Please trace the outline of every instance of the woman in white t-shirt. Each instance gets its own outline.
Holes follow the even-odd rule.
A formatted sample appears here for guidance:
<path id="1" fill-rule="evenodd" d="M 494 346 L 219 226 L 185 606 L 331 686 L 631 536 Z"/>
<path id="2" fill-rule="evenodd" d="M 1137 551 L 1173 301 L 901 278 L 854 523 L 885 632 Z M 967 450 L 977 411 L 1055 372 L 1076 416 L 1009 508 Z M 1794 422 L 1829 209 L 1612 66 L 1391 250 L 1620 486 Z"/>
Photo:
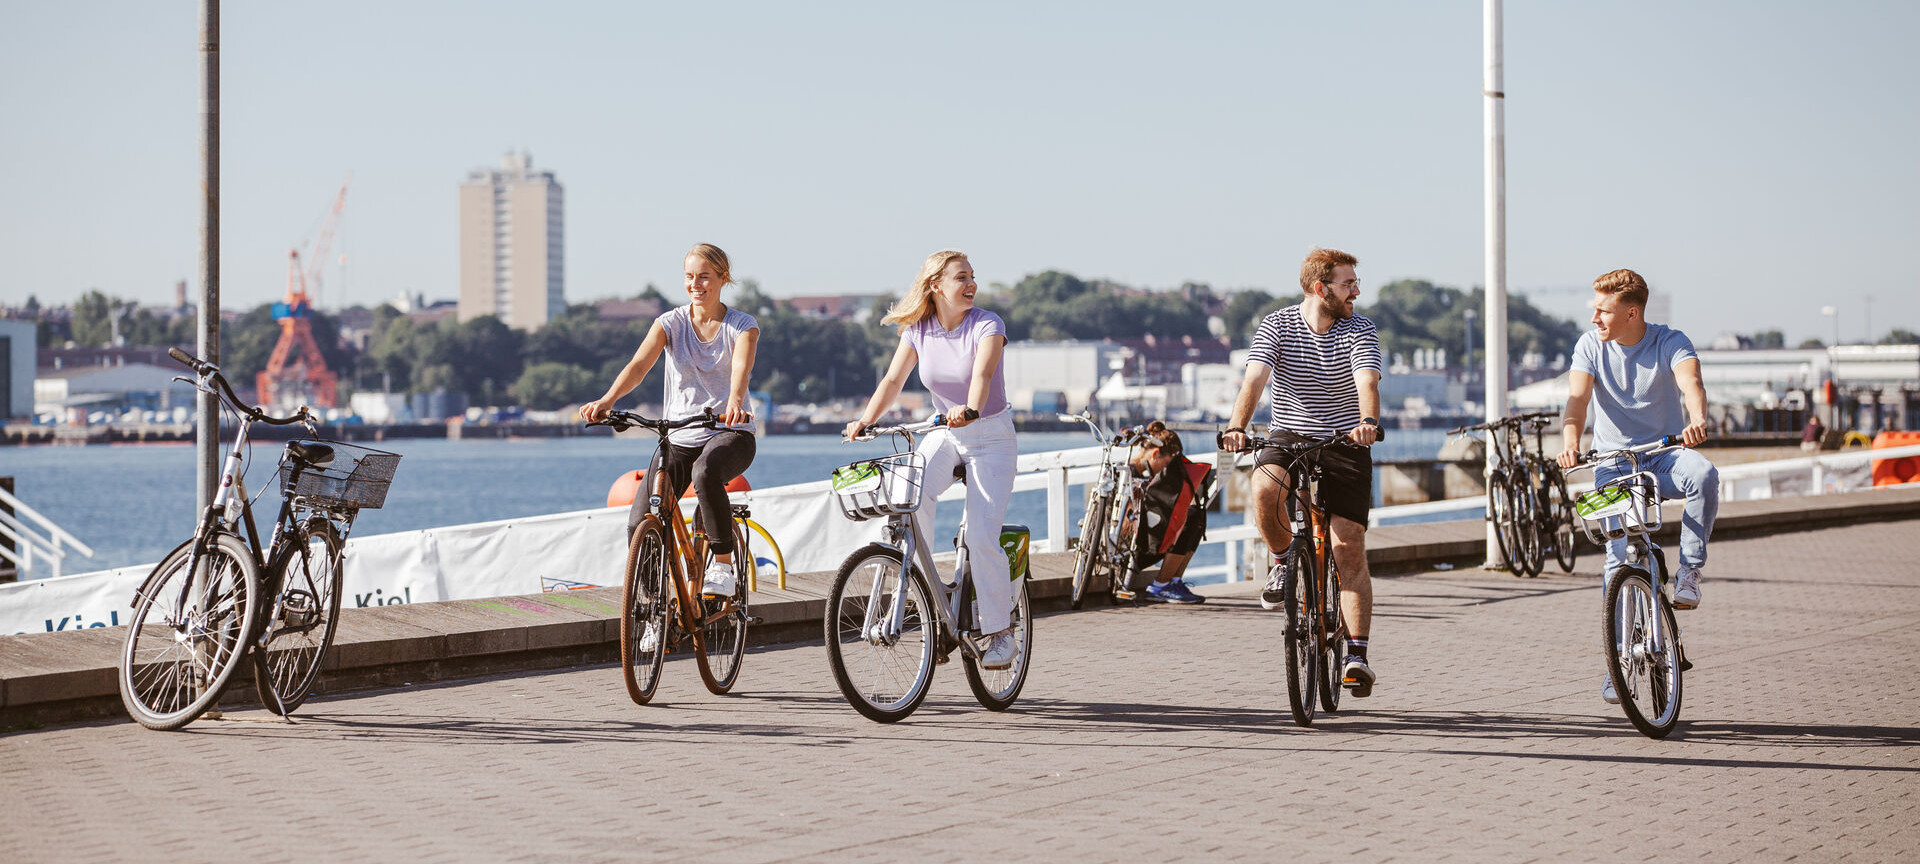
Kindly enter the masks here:
<path id="1" fill-rule="evenodd" d="M 617 401 L 639 384 L 664 353 L 667 358 L 662 419 L 677 420 L 698 416 L 711 408 L 724 428 L 689 427 L 672 431 L 647 472 L 651 478 L 666 472 L 668 500 L 677 500 L 690 482 L 698 499 L 699 526 L 705 531 L 713 560 L 704 576 L 702 593 L 726 596 L 734 593 L 733 541 L 727 483 L 746 471 L 757 449 L 745 403 L 760 330 L 754 317 L 720 302 L 720 288 L 732 282 L 728 255 L 716 246 L 700 243 L 685 257 L 685 288 L 692 302 L 657 317 L 634 355 L 602 398 L 581 407 L 580 415 L 590 421 L 604 418 Z M 648 495 L 636 494 L 628 520 L 630 533 L 646 515 Z"/>
<path id="2" fill-rule="evenodd" d="M 973 306 L 977 288 L 970 263 L 962 252 L 947 250 L 929 256 L 908 295 L 892 308 L 882 322 L 899 326 L 901 338 L 889 368 L 859 419 L 847 425 L 844 436 L 854 438 L 888 411 L 917 364 L 920 379 L 948 424 L 922 438 L 917 450 L 926 460 L 921 508 L 914 514 L 923 535 L 930 534 L 937 497 L 952 483 L 955 466 L 964 463 L 967 471 L 965 522 L 982 633 L 992 634 L 980 663 L 985 669 L 1010 669 L 1020 649 L 1011 626 L 1013 595 L 1009 562 L 999 542 L 1001 525 L 1009 503 L 1016 467 L 1017 447 L 1001 362 L 1007 338 L 1005 324 L 995 313 Z"/>

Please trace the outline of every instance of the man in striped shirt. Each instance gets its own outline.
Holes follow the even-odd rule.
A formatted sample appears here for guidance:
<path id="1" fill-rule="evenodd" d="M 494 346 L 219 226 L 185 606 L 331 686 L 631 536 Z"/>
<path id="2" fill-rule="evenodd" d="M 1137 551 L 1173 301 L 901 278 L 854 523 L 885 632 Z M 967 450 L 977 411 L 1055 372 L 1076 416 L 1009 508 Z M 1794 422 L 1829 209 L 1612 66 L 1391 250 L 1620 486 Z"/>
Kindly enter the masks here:
<path id="1" fill-rule="evenodd" d="M 1356 257 L 1337 250 L 1314 248 L 1303 262 L 1300 279 L 1305 296 L 1301 304 L 1272 312 L 1260 324 L 1252 343 L 1244 377 L 1222 445 L 1231 451 L 1244 448 L 1245 432 L 1263 390 L 1268 390 L 1271 409 L 1268 438 L 1295 443 L 1309 436 L 1345 435 L 1355 444 L 1370 445 L 1379 439 L 1381 357 L 1375 325 L 1354 311 L 1360 288 L 1355 272 Z M 1342 679 L 1356 697 L 1369 696 L 1375 677 L 1366 660 L 1373 598 L 1364 543 L 1372 497 L 1372 465 L 1367 449 L 1335 446 L 1320 450 L 1335 562 L 1340 575 L 1342 616 L 1348 626 L 1350 642 Z M 1252 507 L 1255 521 L 1275 560 L 1261 598 L 1264 609 L 1280 609 L 1285 578 L 1284 554 L 1293 540 L 1281 505 L 1287 476 L 1280 451 L 1263 450 L 1254 467 Z"/>

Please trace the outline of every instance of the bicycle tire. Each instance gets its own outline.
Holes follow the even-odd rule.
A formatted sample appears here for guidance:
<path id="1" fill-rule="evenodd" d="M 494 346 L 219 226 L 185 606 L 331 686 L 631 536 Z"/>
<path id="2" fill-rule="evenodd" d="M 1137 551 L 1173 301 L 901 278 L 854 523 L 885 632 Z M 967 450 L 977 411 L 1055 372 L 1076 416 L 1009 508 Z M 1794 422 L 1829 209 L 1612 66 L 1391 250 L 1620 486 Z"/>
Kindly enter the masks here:
<path id="1" fill-rule="evenodd" d="M 265 707 L 286 717 L 304 703 L 311 693 L 337 629 L 342 590 L 342 538 L 329 518 L 315 514 L 297 523 L 273 566 L 269 583 L 278 588 L 278 595 L 267 600 L 262 629 L 252 652 L 256 693 Z"/>
<path id="2" fill-rule="evenodd" d="M 1104 546 L 1106 519 L 1111 503 L 1112 494 L 1099 494 L 1097 483 L 1089 486 L 1086 508 L 1082 518 L 1080 536 L 1071 583 L 1070 608 L 1076 611 L 1083 608 L 1089 585 L 1105 552 Z"/>
<path id="3" fill-rule="evenodd" d="M 753 566 L 753 558 L 740 523 L 733 522 L 735 579 L 734 594 L 729 598 L 699 598 L 702 635 L 696 657 L 703 683 L 715 695 L 726 695 L 737 681 L 743 660 L 748 623 L 747 569 Z"/>
<path id="4" fill-rule="evenodd" d="M 1626 717 L 1646 737 L 1664 739 L 1678 725 L 1683 689 L 1683 670 L 1677 625 L 1671 607 L 1644 571 L 1628 567 L 1616 573 L 1608 586 L 1603 614 L 1603 649 L 1612 682 Z"/>
<path id="5" fill-rule="evenodd" d="M 1283 587 L 1283 603 L 1286 619 L 1286 629 L 1284 633 L 1288 702 L 1295 724 L 1305 727 L 1312 725 L 1315 714 L 1316 688 L 1318 684 L 1317 658 L 1321 647 L 1312 644 L 1312 626 L 1309 613 L 1312 596 L 1317 573 L 1311 553 L 1298 542 L 1288 552 L 1289 567 Z"/>
<path id="6" fill-rule="evenodd" d="M 1516 535 L 1520 541 L 1518 558 L 1522 569 L 1521 575 L 1529 578 L 1536 577 L 1543 569 L 1545 552 L 1542 535 L 1543 527 L 1538 520 L 1539 506 L 1529 472 L 1525 471 L 1512 477 L 1516 522 Z"/>
<path id="7" fill-rule="evenodd" d="M 623 678 L 630 697 L 636 704 L 645 705 L 654 695 L 662 673 L 665 656 L 674 640 L 672 629 L 676 601 L 668 578 L 667 545 L 664 528 L 656 517 L 649 515 L 634 529 L 625 566 L 620 631 L 620 656 Z M 650 626 L 655 630 L 651 645 L 646 644 L 646 632 Z"/>
<path id="8" fill-rule="evenodd" d="M 163 731 L 176 730 L 192 722 L 220 698 L 245 655 L 258 611 L 260 588 L 258 566 L 248 546 L 238 535 L 215 529 L 199 562 L 194 561 L 194 540 L 180 545 L 160 562 L 137 590 L 119 665 L 119 685 L 122 701 L 130 716 L 146 728 Z M 157 611 L 161 619 L 149 622 Z"/>
<path id="9" fill-rule="evenodd" d="M 1321 709 L 1329 713 L 1337 711 L 1343 692 L 1343 666 L 1347 645 L 1347 631 L 1341 614 L 1338 568 L 1330 553 L 1320 580 L 1319 627 L 1322 635 L 1320 661 L 1319 702 Z"/>
<path id="10" fill-rule="evenodd" d="M 982 669 L 972 657 L 965 657 L 964 667 L 969 686 L 981 705 L 992 711 L 1005 711 L 1015 702 L 1024 685 L 1030 665 L 1033 638 L 1031 612 L 1027 579 L 1016 580 L 1011 623 L 1021 647 L 1012 667 L 1002 670 Z"/>
<path id="11" fill-rule="evenodd" d="M 1110 537 L 1109 557 L 1110 565 L 1110 593 L 1116 602 L 1133 599 L 1137 594 L 1132 583 L 1135 577 L 1134 567 L 1137 556 L 1136 544 L 1140 520 L 1139 497 L 1126 490 L 1116 492 Z"/>
<path id="12" fill-rule="evenodd" d="M 1488 507 L 1487 519 L 1493 524 L 1493 533 L 1501 567 L 1517 574 L 1513 521 L 1513 504 L 1507 476 L 1503 470 L 1496 469 L 1487 477 Z"/>
<path id="13" fill-rule="evenodd" d="M 932 592 L 917 568 L 905 567 L 899 549 L 872 542 L 851 554 L 838 569 L 827 599 L 823 628 L 830 668 L 842 695 L 860 714 L 875 722 L 890 723 L 906 718 L 918 708 L 930 690 L 940 629 L 938 614 L 931 605 Z M 890 607 L 893 595 L 888 589 L 906 591 L 907 608 L 900 634 L 868 634 L 866 609 L 873 598 Z"/>
<path id="14" fill-rule="evenodd" d="M 1577 545 L 1578 539 L 1571 497 L 1567 490 L 1564 474 L 1557 470 L 1549 470 L 1543 486 L 1545 496 L 1549 503 L 1547 508 L 1553 529 L 1553 545 L 1556 562 L 1563 573 L 1572 573 L 1576 567 L 1578 552 Z"/>

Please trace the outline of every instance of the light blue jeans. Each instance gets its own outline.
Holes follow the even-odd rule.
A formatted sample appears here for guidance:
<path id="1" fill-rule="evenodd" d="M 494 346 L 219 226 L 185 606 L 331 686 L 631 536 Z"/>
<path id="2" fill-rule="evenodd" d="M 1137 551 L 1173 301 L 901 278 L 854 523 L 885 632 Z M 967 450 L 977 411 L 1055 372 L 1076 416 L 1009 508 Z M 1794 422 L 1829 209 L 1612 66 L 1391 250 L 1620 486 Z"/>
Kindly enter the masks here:
<path id="1" fill-rule="evenodd" d="M 1661 500 L 1685 499 L 1681 525 L 1680 566 L 1702 567 L 1705 563 L 1707 543 L 1717 514 L 1719 485 L 1717 468 L 1696 450 L 1683 448 L 1639 457 L 1639 469 L 1653 474 Z M 1628 459 L 1619 458 L 1597 465 L 1594 472 L 1596 485 L 1634 472 Z M 1609 580 L 1614 569 L 1624 562 L 1627 542 L 1624 538 L 1608 543 L 1605 577 Z"/>

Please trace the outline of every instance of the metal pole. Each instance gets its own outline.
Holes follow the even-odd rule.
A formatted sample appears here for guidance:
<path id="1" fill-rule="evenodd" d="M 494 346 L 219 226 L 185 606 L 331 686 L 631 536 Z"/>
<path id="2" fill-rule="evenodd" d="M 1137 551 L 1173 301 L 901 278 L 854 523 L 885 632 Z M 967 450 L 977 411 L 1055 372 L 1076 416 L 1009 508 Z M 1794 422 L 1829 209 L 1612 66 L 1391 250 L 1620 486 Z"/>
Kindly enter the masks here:
<path id="1" fill-rule="evenodd" d="M 200 287 L 198 318 L 197 355 L 214 364 L 220 363 L 219 213 L 219 0 L 201 0 L 199 15 L 200 89 L 200 148 L 202 167 Z M 197 393 L 196 405 L 197 506 L 195 518 L 213 503 L 216 490 L 219 455 L 219 404 L 211 394 Z"/>
<path id="2" fill-rule="evenodd" d="M 1504 100 L 1502 28 L 1502 0 L 1484 0 L 1484 68 L 1483 72 L 1485 208 L 1485 364 L 1485 416 L 1490 422 L 1506 415 L 1507 369 L 1504 166 Z M 1488 562 L 1497 558 L 1493 523 L 1489 520 L 1487 534 Z M 1487 462 L 1489 479 L 1494 461 L 1490 451 Z"/>

